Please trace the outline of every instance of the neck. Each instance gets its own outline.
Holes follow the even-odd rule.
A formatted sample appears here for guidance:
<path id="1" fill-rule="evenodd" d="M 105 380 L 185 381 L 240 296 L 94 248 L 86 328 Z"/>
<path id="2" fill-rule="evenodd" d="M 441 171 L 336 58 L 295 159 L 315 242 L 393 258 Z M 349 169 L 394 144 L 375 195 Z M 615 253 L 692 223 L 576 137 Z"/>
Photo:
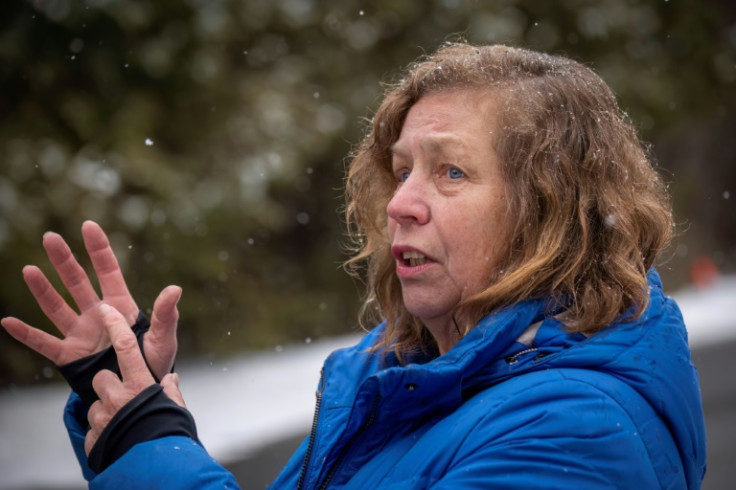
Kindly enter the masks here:
<path id="1" fill-rule="evenodd" d="M 448 318 L 438 319 L 434 319 L 431 321 L 425 321 L 424 324 L 433 337 L 438 347 L 441 356 L 451 350 L 454 346 L 462 337 L 461 331 L 454 318 L 451 316 Z"/>

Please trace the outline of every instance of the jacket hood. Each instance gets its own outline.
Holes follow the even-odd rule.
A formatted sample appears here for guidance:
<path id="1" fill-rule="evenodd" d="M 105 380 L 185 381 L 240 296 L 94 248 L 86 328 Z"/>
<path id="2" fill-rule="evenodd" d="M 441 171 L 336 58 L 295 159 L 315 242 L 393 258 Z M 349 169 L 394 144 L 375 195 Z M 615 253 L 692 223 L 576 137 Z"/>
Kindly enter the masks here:
<path id="1" fill-rule="evenodd" d="M 696 488 L 705 474 L 705 431 L 699 383 L 696 369 L 691 360 L 686 328 L 680 310 L 674 301 L 663 293 L 661 280 L 653 269 L 648 276 L 650 297 L 648 306 L 639 318 L 629 322 L 615 323 L 588 337 L 575 333 L 566 332 L 563 325 L 554 318 L 546 318 L 538 328 L 531 346 L 523 348 L 534 351 L 516 360 L 514 354 L 519 352 L 518 342 L 510 345 L 504 354 L 507 358 L 492 362 L 480 368 L 473 380 L 465 380 L 466 385 L 495 383 L 506 377 L 543 369 L 564 368 L 588 369 L 610 374 L 636 390 L 665 422 L 676 442 L 689 487 Z"/>

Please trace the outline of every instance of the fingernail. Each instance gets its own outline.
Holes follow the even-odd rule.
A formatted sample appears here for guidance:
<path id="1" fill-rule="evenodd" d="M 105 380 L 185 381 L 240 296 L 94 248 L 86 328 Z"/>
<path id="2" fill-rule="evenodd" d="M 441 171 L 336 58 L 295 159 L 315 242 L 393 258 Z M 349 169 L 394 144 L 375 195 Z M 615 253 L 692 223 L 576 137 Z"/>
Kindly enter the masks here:
<path id="1" fill-rule="evenodd" d="M 104 315 L 106 315 L 112 313 L 113 311 L 112 307 L 104 303 L 103 303 L 99 305 L 99 311 Z"/>

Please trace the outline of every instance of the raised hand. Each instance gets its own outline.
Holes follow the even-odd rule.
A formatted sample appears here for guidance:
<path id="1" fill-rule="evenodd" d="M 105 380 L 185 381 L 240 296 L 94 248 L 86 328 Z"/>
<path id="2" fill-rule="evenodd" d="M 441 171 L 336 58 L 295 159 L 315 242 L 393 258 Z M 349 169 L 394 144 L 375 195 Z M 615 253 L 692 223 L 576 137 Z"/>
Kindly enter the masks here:
<path id="1" fill-rule="evenodd" d="M 135 336 L 120 313 L 107 305 L 102 305 L 98 308 L 105 330 L 107 331 L 117 355 L 122 380 L 115 374 L 107 370 L 100 371 L 93 379 L 93 386 L 100 399 L 92 404 L 88 413 L 90 428 L 85 439 L 85 451 L 88 455 L 102 432 L 116 413 L 125 405 L 155 382 L 142 356 Z M 186 407 L 178 387 L 178 379 L 176 374 L 167 374 L 162 380 L 161 385 L 165 394 L 181 407 Z"/>
<path id="2" fill-rule="evenodd" d="M 2 326 L 16 339 L 60 366 L 101 351 L 111 346 L 108 331 L 102 326 L 99 305 L 104 304 L 110 305 L 122 314 L 128 326 L 134 325 L 139 310 L 128 289 L 118 263 L 106 235 L 99 225 L 87 220 L 82 227 L 83 239 L 101 288 L 102 298 L 98 295 L 84 270 L 74 257 L 69 247 L 60 235 L 49 232 L 44 235 L 43 245 L 52 264 L 79 309 L 79 314 L 68 305 L 37 266 L 26 266 L 23 270 L 24 280 L 44 313 L 62 334 L 64 338 L 59 338 L 31 326 L 17 318 L 9 317 L 2 319 Z M 176 352 L 176 329 L 178 316 L 176 305 L 182 290 L 174 285 L 163 290 L 155 302 L 150 329 L 144 336 L 144 351 L 150 367 L 159 379 L 171 370 Z"/>

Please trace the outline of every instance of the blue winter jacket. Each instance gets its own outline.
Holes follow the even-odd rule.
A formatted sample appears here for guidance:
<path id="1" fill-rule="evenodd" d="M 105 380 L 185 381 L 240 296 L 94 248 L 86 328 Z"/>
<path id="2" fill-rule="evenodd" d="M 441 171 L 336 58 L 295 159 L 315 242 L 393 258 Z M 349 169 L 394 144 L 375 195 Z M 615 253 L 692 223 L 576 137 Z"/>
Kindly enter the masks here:
<path id="1" fill-rule="evenodd" d="M 683 320 L 675 302 L 663 295 L 658 275 L 650 273 L 651 300 L 644 314 L 633 322 L 614 324 L 589 337 L 567 332 L 555 317 L 545 317 L 545 301 L 530 300 L 487 316 L 449 352 L 437 358 L 417 359 L 401 367 L 393 356 L 368 352 L 383 332 L 380 325 L 354 347 L 336 351 L 326 360 L 317 395 L 317 410 L 312 433 L 296 451 L 271 487 L 277 489 L 316 488 L 379 489 L 554 488 L 699 489 L 705 472 L 705 432 L 697 375 L 691 362 Z M 136 445 L 98 476 L 87 471 L 91 488 L 229 488 L 237 486 L 229 473 L 214 462 L 201 446 L 184 437 L 168 437 Z M 65 418 L 84 469 L 82 413 L 72 402 Z"/>

